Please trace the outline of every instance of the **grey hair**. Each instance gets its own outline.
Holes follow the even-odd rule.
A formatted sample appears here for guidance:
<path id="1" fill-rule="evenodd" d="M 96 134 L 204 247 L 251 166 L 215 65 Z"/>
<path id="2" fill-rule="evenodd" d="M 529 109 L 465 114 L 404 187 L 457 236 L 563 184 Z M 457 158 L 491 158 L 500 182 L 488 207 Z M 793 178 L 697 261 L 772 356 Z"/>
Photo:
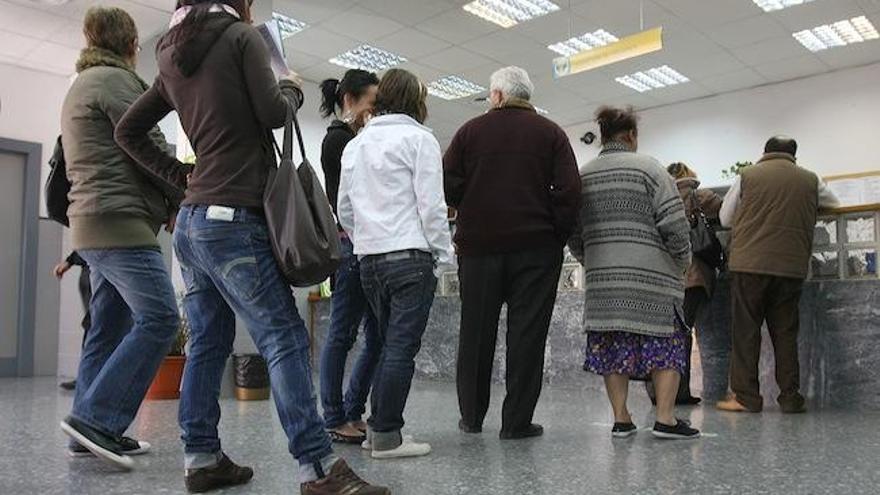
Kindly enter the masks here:
<path id="1" fill-rule="evenodd" d="M 528 73 L 522 68 L 514 66 L 510 66 L 498 70 L 491 75 L 490 80 L 490 91 L 500 91 L 505 99 L 512 98 L 517 98 L 528 101 L 531 97 L 534 90 L 534 86 L 529 77 Z"/>

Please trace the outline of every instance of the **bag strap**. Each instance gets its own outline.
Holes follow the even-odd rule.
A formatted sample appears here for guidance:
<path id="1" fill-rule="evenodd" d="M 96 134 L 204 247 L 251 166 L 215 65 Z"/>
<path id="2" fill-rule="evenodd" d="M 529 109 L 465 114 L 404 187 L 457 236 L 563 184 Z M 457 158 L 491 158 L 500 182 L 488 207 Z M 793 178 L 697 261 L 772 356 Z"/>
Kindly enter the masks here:
<path id="1" fill-rule="evenodd" d="M 281 160 L 287 159 L 293 162 L 293 139 L 294 131 L 296 136 L 303 161 L 307 160 L 303 138 L 300 124 L 295 111 L 288 105 L 287 112 L 287 116 L 284 128 L 283 148 L 279 148 L 277 141 L 271 131 L 269 132 L 273 142 L 276 152 Z"/>

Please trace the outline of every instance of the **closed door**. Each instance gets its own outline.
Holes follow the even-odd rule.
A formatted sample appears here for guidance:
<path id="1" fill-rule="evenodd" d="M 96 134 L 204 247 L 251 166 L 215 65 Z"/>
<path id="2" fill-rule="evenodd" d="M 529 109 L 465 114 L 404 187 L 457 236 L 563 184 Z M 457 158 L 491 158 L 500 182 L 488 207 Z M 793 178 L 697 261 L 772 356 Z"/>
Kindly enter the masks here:
<path id="1" fill-rule="evenodd" d="M 4 364 L 0 369 L 14 369 L 17 359 L 21 273 L 23 260 L 21 250 L 23 230 L 22 219 L 23 215 L 26 161 L 25 155 L 7 152 L 0 150 L 0 295 L 0 364 Z"/>

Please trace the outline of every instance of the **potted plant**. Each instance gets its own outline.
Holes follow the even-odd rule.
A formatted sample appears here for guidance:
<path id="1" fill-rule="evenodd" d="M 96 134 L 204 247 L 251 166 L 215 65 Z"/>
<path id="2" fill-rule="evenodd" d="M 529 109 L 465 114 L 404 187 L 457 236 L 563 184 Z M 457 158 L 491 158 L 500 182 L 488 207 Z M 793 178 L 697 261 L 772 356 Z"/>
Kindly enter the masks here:
<path id="1" fill-rule="evenodd" d="M 742 170 L 754 164 L 750 161 L 743 161 L 736 163 L 727 169 L 722 170 L 722 177 L 726 180 L 732 180 L 741 174 Z"/>
<path id="2" fill-rule="evenodd" d="M 186 360 L 185 352 L 190 330 L 188 321 L 184 312 L 181 312 L 180 322 L 175 340 L 168 354 L 161 364 L 146 394 L 146 400 L 167 400 L 178 399 L 180 395 L 180 386 Z"/>

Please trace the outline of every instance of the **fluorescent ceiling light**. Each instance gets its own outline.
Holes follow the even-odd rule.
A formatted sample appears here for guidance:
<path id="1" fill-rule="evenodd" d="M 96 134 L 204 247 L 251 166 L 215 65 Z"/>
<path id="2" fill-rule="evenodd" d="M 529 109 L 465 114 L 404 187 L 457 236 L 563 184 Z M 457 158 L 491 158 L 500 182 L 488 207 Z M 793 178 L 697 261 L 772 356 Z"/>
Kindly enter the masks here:
<path id="1" fill-rule="evenodd" d="M 654 68 L 645 71 L 640 71 L 633 74 L 617 77 L 616 81 L 640 93 L 688 82 L 689 79 L 667 65 Z"/>
<path id="2" fill-rule="evenodd" d="M 662 37 L 662 27 L 657 27 L 646 31 L 625 37 L 625 38 L 567 56 L 561 56 L 554 59 L 552 65 L 554 78 L 560 78 L 586 71 L 661 50 L 663 46 Z"/>
<path id="3" fill-rule="evenodd" d="M 282 39 L 286 39 L 308 27 L 306 23 L 292 18 L 281 13 L 273 12 L 272 18 L 278 22 L 278 25 L 281 32 Z"/>
<path id="4" fill-rule="evenodd" d="M 485 20 L 492 22 L 505 28 L 542 16 L 560 9 L 558 5 L 548 0 L 475 0 L 463 6 L 464 10 Z"/>
<path id="5" fill-rule="evenodd" d="M 463 98 L 484 92 L 486 88 L 466 80 L 458 76 L 451 75 L 432 82 L 428 84 L 428 93 L 439 98 L 446 100 L 453 100 Z"/>
<path id="6" fill-rule="evenodd" d="M 563 56 L 569 56 L 598 47 L 619 41 L 617 37 L 602 29 L 576 37 L 550 45 L 547 48 Z"/>
<path id="7" fill-rule="evenodd" d="M 877 31 L 870 21 L 864 15 L 849 20 L 845 20 L 793 33 L 793 37 L 811 52 L 816 52 L 828 49 L 880 38 Z"/>
<path id="8" fill-rule="evenodd" d="M 381 71 L 408 61 L 403 57 L 369 45 L 364 44 L 347 52 L 338 55 L 330 59 L 329 62 L 350 69 L 361 69 L 376 72 Z"/>
<path id="9" fill-rule="evenodd" d="M 813 0 L 753 0 L 755 4 L 762 8 L 766 12 L 771 12 L 812 2 Z"/>
<path id="10" fill-rule="evenodd" d="M 548 115 L 549 113 L 549 111 L 541 107 L 538 107 L 536 106 L 534 107 L 537 113 L 541 115 Z"/>

